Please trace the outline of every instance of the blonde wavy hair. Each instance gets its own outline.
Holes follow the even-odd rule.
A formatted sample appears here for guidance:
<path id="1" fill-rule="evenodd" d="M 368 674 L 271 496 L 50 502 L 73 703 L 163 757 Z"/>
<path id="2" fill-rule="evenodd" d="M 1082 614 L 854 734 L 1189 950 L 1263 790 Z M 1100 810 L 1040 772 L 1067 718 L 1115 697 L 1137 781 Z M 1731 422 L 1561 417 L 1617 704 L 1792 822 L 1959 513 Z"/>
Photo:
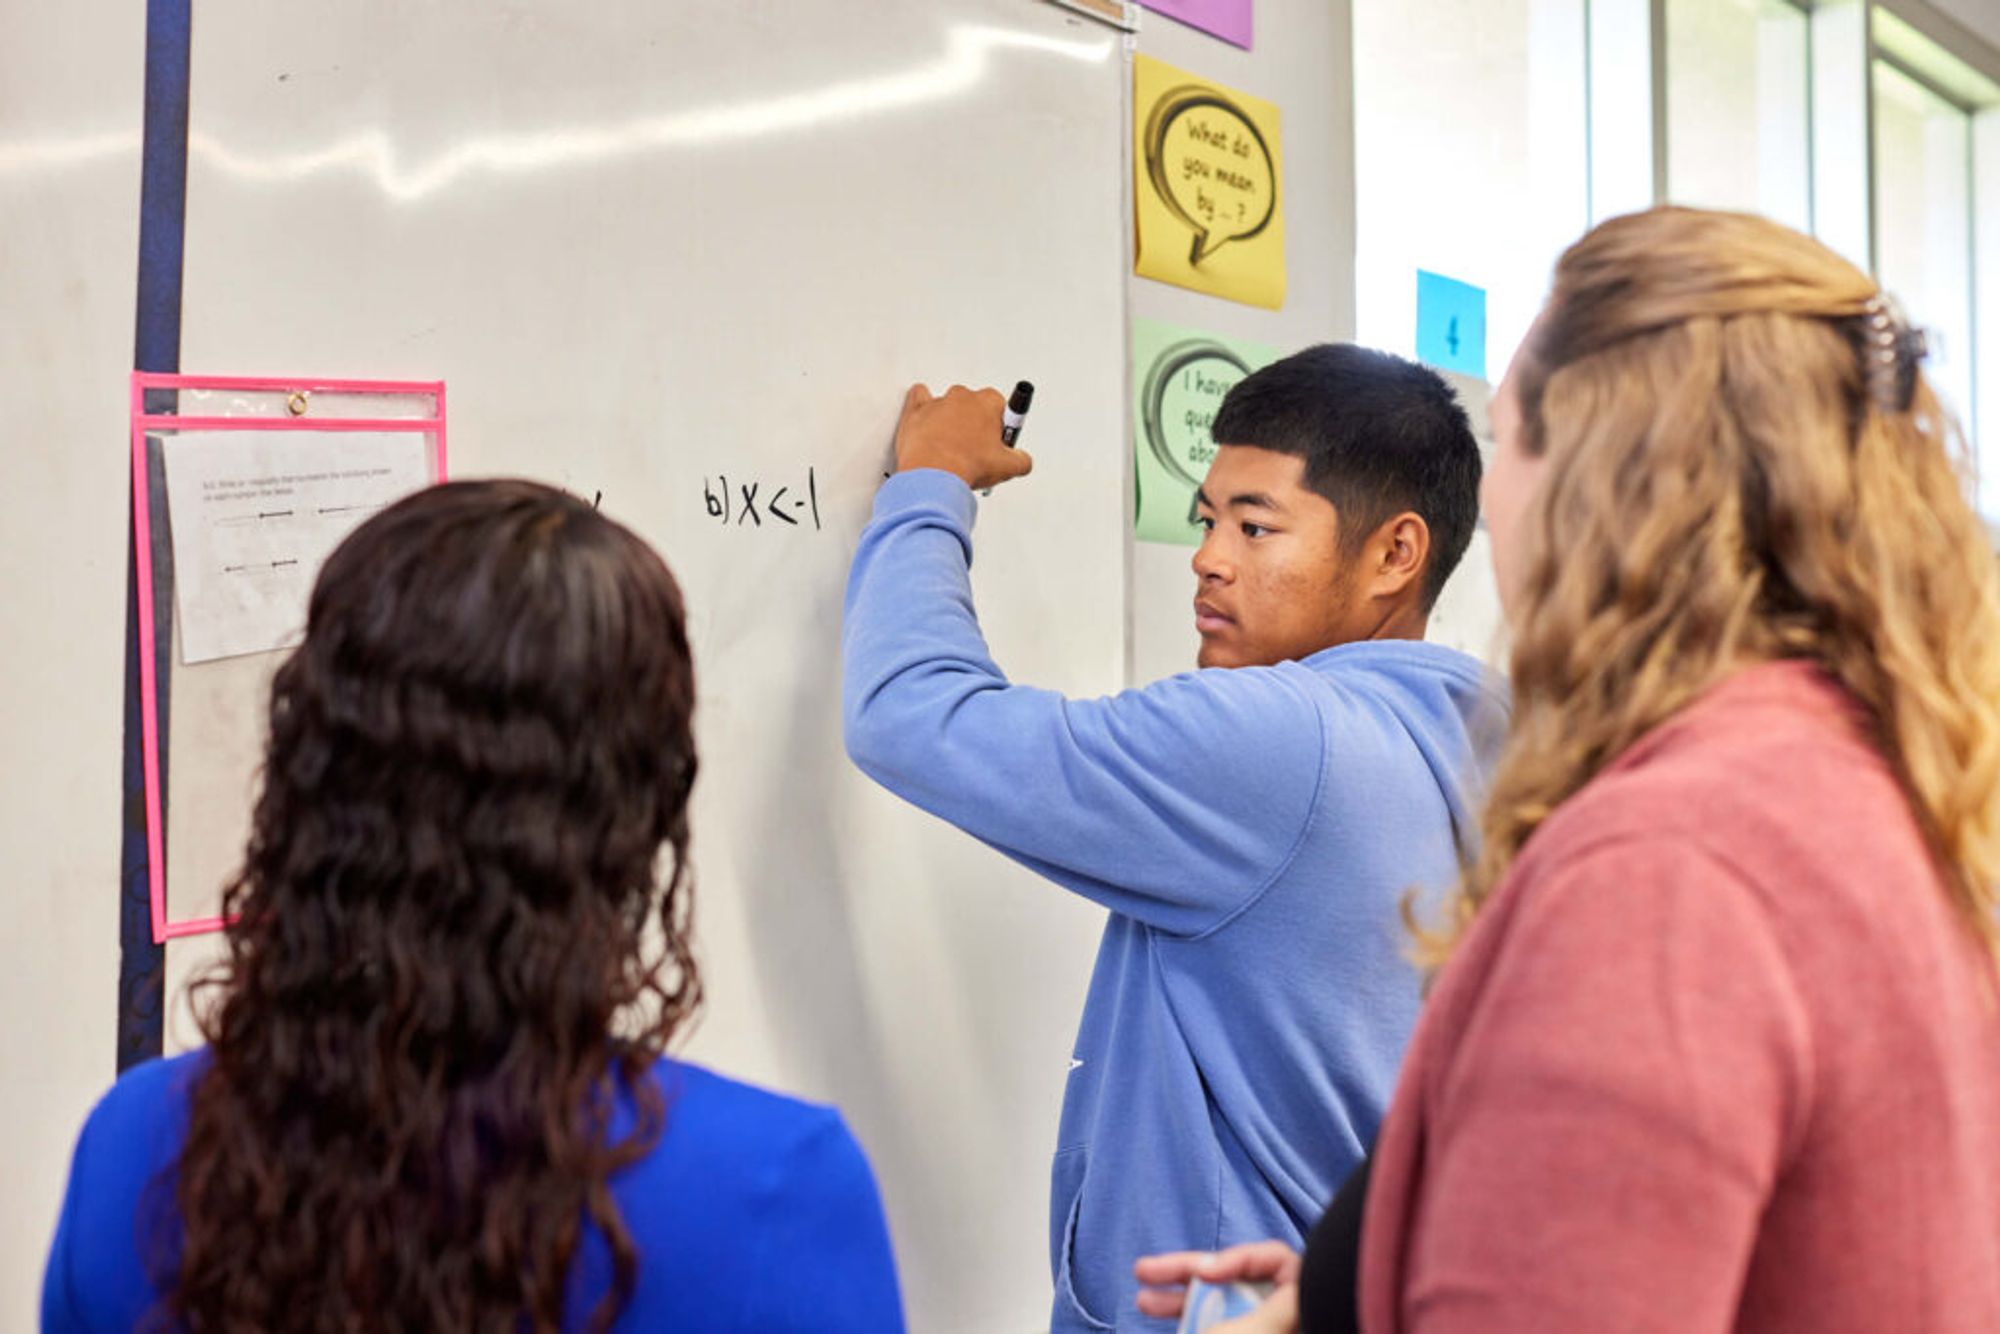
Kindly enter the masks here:
<path id="1" fill-rule="evenodd" d="M 1612 220 L 1592 230 L 1559 260 L 1550 301 L 1512 370 L 1525 450 L 1547 462 L 1516 539 L 1523 547 L 1511 663 L 1514 715 L 1482 816 L 1481 844 L 1441 922 L 1425 928 L 1405 904 L 1419 963 L 1439 966 L 1527 842 L 1553 811 L 1634 742 L 1747 661 L 1805 658 L 1821 665 L 1865 706 L 1965 922 L 1992 951 L 2000 943 L 2000 567 L 1965 493 L 1962 438 L 1920 374 L 1907 410 L 1871 399 L 1861 350 L 1876 282 L 1815 240 L 1756 216 L 1665 207 Z"/>

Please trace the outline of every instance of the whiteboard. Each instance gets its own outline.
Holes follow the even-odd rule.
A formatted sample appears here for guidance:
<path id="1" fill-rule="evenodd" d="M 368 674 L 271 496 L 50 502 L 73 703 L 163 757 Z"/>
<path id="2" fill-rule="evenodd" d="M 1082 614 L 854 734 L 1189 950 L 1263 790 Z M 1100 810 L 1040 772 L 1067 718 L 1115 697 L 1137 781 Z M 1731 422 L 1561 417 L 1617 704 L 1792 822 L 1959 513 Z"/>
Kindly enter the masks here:
<path id="1" fill-rule="evenodd" d="M 904 385 L 1036 381 L 1035 477 L 983 504 L 973 582 L 995 656 L 1020 680 L 1088 696 L 1122 684 L 1125 599 L 1125 51 L 1117 31 L 1044 0 L 757 0 L 418 6 L 395 0 L 205 4 L 194 30 L 183 367 L 191 372 L 446 380 L 453 475 L 524 474 L 591 496 L 658 546 L 685 586 L 696 659 L 702 772 L 693 809 L 697 938 L 709 1002 L 686 1053 L 727 1073 L 839 1104 L 872 1156 L 888 1205 L 913 1330 L 1037 1329 L 1047 1318 L 1047 1159 L 1101 914 L 871 786 L 844 759 L 838 733 L 838 631 L 845 570 L 883 468 Z M 204 839 L 231 855 L 242 815 L 175 801 L 170 847 Z M 245 776 L 178 753 L 171 793 L 240 791 Z M 213 949 L 200 941 L 168 946 L 174 987 Z"/>

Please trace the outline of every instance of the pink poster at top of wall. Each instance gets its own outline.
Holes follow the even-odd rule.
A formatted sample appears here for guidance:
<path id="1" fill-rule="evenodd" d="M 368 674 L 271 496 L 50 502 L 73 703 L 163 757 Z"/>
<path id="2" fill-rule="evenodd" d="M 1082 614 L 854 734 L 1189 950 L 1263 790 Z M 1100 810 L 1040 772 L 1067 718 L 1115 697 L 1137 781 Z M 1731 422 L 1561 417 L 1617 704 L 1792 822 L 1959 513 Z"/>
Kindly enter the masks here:
<path id="1" fill-rule="evenodd" d="M 1247 50 L 1252 46 L 1252 22 L 1253 0 L 1139 0 L 1145 7 L 1211 34 Z"/>

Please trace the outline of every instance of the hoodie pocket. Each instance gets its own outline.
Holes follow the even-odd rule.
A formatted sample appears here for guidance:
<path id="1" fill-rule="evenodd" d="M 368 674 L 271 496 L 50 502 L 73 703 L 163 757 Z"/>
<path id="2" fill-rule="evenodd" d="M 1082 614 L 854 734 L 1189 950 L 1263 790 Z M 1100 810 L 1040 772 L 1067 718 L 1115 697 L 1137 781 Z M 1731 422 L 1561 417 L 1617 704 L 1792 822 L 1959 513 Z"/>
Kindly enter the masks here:
<path id="1" fill-rule="evenodd" d="M 1088 1161 L 1088 1149 L 1087 1145 L 1059 1151 L 1053 1159 L 1051 1193 L 1051 1258 L 1058 1313 L 1068 1315 L 1072 1324 L 1080 1322 L 1085 1329 L 1110 1330 L 1113 1324 L 1087 1308 L 1075 1290 L 1073 1271 L 1077 1228 Z M 1058 1329 L 1064 1325 L 1059 1318 Z"/>

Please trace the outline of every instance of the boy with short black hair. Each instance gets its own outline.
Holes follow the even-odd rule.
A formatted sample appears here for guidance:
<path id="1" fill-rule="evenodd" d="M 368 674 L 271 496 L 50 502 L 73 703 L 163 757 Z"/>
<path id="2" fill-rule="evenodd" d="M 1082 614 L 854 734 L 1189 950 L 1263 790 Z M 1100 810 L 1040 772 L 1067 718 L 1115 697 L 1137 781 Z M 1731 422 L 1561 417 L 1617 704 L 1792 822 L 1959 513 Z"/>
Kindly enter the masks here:
<path id="1" fill-rule="evenodd" d="M 1000 442 L 1002 400 L 996 392 L 910 390 L 896 438 L 898 474 L 882 487 L 850 575 L 843 649 L 846 743 L 856 763 L 884 785 L 1111 911 L 1073 1056 L 1054 1167 L 1051 1239 L 1056 1331 L 1149 1326 L 1134 1306 L 1133 1260 L 1148 1252 L 1302 1236 L 1373 1137 L 1417 1011 L 1418 979 L 1400 953 L 1398 905 L 1408 888 L 1446 886 L 1504 723 L 1504 694 L 1474 659 L 1422 641 L 1430 606 L 1470 541 L 1480 462 L 1464 413 L 1435 373 L 1385 354 L 1335 344 L 1308 349 L 1245 378 L 1216 416 L 1217 454 L 1197 501 L 1207 534 L 1193 561 L 1201 666 L 1212 668 L 1087 702 L 1010 684 L 990 658 L 974 617 L 967 575 L 975 490 L 1026 474 L 1032 459 Z"/>

